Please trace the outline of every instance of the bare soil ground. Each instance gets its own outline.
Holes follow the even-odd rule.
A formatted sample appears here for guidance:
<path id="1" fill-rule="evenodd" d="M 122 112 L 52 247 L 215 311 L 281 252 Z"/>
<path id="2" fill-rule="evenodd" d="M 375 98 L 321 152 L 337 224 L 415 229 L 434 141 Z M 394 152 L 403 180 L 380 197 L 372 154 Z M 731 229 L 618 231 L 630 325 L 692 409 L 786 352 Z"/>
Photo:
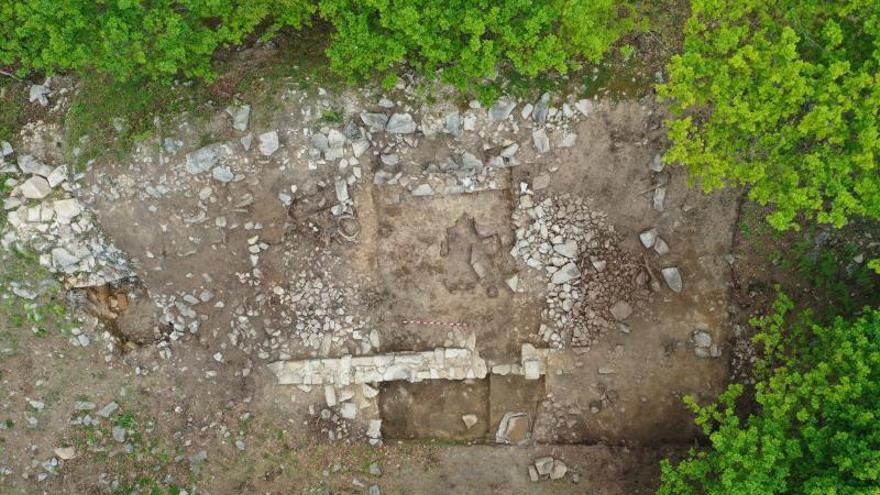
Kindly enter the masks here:
<path id="1" fill-rule="evenodd" d="M 101 297 L 114 310 L 105 318 L 86 317 L 83 330 L 94 338 L 89 347 L 71 347 L 66 339 L 33 340 L 3 357 L 0 420 L 9 417 L 16 426 L 1 430 L 0 465 L 12 467 L 0 486 L 7 493 L 109 493 L 175 485 L 195 493 L 363 493 L 375 483 L 386 493 L 650 493 L 656 488 L 659 459 L 687 448 L 699 435 L 680 399 L 688 393 L 709 401 L 728 383 L 731 330 L 731 255 L 738 200 L 730 191 L 707 196 L 688 188 L 683 170 L 650 171 L 649 164 L 662 147 L 662 109 L 650 101 L 602 101 L 574 116 L 551 118 L 550 150 L 542 153 L 535 147 L 532 120 L 518 103 L 510 118 L 494 122 L 484 109 L 441 103 L 420 108 L 400 92 L 390 111 L 376 105 L 379 95 L 317 94 L 285 88 L 270 105 L 255 107 L 248 132 L 235 131 L 222 109 L 200 124 L 182 115 L 177 126 L 141 143 L 127 160 L 95 164 L 85 176 L 76 196 L 92 211 L 103 233 L 136 264 L 139 290 L 113 286 Z M 358 402 L 357 418 L 342 418 L 321 387 L 281 386 L 265 365 L 273 361 L 427 350 L 461 345 L 470 335 L 488 367 L 518 362 L 523 344 L 550 349 L 546 372 L 539 380 L 491 373 L 486 378 L 460 381 L 387 382 L 378 386 L 378 403 Z M 523 185 L 534 192 L 534 203 L 587 204 L 609 240 L 577 255 L 584 293 L 569 313 L 572 320 L 604 321 L 588 346 L 563 330 L 557 342 L 541 337 L 550 292 L 556 291 L 548 270 L 531 268 L 511 251 L 519 245 L 515 213 L 524 209 Z M 343 165 L 314 152 L 314 136 L 354 120 L 367 133 L 358 115 L 363 111 L 412 112 L 422 128 L 411 136 L 374 132 L 367 153 Z M 516 142 L 514 166 L 494 168 L 488 178 L 429 168 L 470 153 L 484 164 Z M 187 155 L 214 142 L 226 147 L 219 162 L 235 176 L 229 182 L 187 171 Z M 525 447 L 495 445 L 496 429 L 508 412 L 527 413 L 533 442 Z M 570 472 L 562 481 L 531 483 L 526 466 L 545 454 L 564 460 Z M 460 135 L 424 132 L 431 115 L 474 114 L 477 129 Z M 484 180 L 485 188 L 464 194 L 414 194 L 416 185 L 428 180 Z M 638 233 L 655 227 L 671 250 L 662 256 L 641 246 Z M 50 164 L 60 160 L 31 137 L 14 143 L 18 154 L 32 153 Z M 384 445 L 372 448 L 366 441 L 367 418 L 382 418 Z M 721 356 L 700 356 L 693 337 L 696 330 L 709 333 Z M 678 294 L 665 285 L 659 269 L 673 266 L 680 269 L 684 287 Z M 627 298 L 633 313 L 616 322 L 609 309 L 619 298 Z M 260 133 L 278 131 L 279 150 L 263 154 Z M 665 205 L 661 212 L 652 206 L 657 180 L 665 181 Z M 326 122 L 321 111 L 341 109 L 344 123 Z M 376 179 L 389 170 L 401 172 L 402 182 L 390 183 Z M 608 270 L 590 269 L 591 257 L 607 256 Z M 74 446 L 75 457 L 58 461 L 60 446 Z M 96 412 L 113 401 L 120 410 L 105 418 Z M 578 136 L 572 147 L 556 146 L 567 132 Z M 396 154 L 400 163 L 388 166 L 382 155 Z M 477 422 L 468 428 L 461 417 L 472 413 Z M 113 427 L 125 429 L 127 437 L 119 441 Z M 250 135 L 253 143 L 246 150 L 239 140 Z M 507 284 L 512 275 L 519 277 L 516 291 Z M 340 179 L 350 200 L 341 200 Z M 130 343 L 120 349 L 118 332 Z M 342 202 L 351 212 L 333 211 Z"/>

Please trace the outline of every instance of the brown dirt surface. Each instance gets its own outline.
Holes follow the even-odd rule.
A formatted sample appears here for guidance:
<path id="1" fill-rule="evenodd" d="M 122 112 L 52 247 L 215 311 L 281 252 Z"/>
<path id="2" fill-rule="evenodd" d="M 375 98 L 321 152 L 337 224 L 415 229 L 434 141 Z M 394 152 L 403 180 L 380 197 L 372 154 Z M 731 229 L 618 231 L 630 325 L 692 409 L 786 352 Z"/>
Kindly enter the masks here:
<path id="1" fill-rule="evenodd" d="M 223 108 L 197 122 L 184 114 L 161 134 L 142 141 L 126 159 L 94 163 L 74 191 L 101 231 L 132 262 L 134 285 L 90 288 L 81 299 L 81 328 L 92 344 L 71 346 L 73 337 L 33 340 L 3 359 L 0 422 L 8 416 L 16 425 L 0 431 L 0 464 L 15 467 L 0 483 L 4 493 L 114 493 L 135 487 L 183 487 L 191 493 L 364 493 L 375 483 L 386 493 L 651 493 L 657 488 L 658 460 L 691 446 L 700 436 L 681 400 L 686 393 L 708 401 L 727 385 L 732 334 L 730 264 L 737 213 L 736 193 L 701 194 L 687 186 L 684 171 L 671 167 L 652 173 L 648 165 L 663 146 L 663 109 L 651 101 L 593 101 L 588 110 L 574 110 L 575 100 L 555 100 L 547 128 L 551 150 L 539 154 L 532 132 L 537 126 L 519 103 L 506 120 L 494 122 L 485 110 L 443 102 L 430 105 L 403 91 L 392 92 L 394 109 L 384 111 L 377 94 L 308 92 L 290 83 L 268 104 L 255 102 L 248 131 L 235 131 Z M 280 385 L 270 362 L 431 351 L 436 348 L 471 348 L 485 363 L 489 375 L 458 381 L 424 379 L 326 387 L 322 384 Z M 422 127 L 414 134 L 369 131 L 360 119 L 360 111 L 411 112 Z M 495 445 L 496 432 L 506 412 L 527 413 L 531 440 L 525 447 Z M 563 480 L 530 482 L 527 466 L 546 454 L 565 461 L 569 471 Z M 47 162 L 57 163 L 50 128 L 36 128 L 14 145 L 20 154 L 30 147 Z M 344 131 L 348 122 L 359 124 L 358 137 L 345 137 L 344 157 L 331 158 L 314 143 Z M 232 178 L 213 168 L 195 174 L 186 170 L 193 153 L 208 147 L 218 154 L 211 167 L 226 167 Z M 429 126 L 457 112 L 476 127 L 457 136 Z M 522 375 L 524 344 L 541 352 L 541 375 L 534 380 Z M 638 233 L 655 227 L 671 250 L 662 255 L 641 246 Z M 685 288 L 678 294 L 666 287 L 660 269 L 678 266 Z M 700 356 L 692 336 L 697 329 L 708 332 L 718 354 Z M 551 279 L 567 262 L 576 265 L 580 276 L 562 284 Z M 261 134 L 277 130 L 279 149 L 270 154 L 261 152 Z M 651 205 L 656 184 L 665 184 L 665 207 L 660 212 Z M 578 252 L 564 256 L 563 237 L 578 231 Z M 544 222 L 545 232 L 531 241 L 522 239 L 532 222 Z M 615 322 L 611 306 L 626 301 L 633 313 Z M 376 419 L 383 420 L 381 446 L 368 432 Z M 572 338 L 577 324 L 596 329 L 585 339 Z M 369 150 L 354 158 L 352 143 L 369 139 Z M 225 95 L 240 81 L 235 77 L 215 88 Z M 526 260 L 529 249 L 544 250 L 541 263 Z M 75 457 L 61 460 L 56 448 L 74 447 Z M 328 122 L 325 113 L 341 112 L 342 122 Z M 560 145 L 572 132 L 578 137 L 570 148 Z M 461 417 L 472 414 L 478 419 L 470 428 Z M 98 413 L 112 402 L 119 407 L 106 415 Z M 559 330 L 550 314 L 566 318 Z M 545 203 L 552 219 L 534 208 Z"/>

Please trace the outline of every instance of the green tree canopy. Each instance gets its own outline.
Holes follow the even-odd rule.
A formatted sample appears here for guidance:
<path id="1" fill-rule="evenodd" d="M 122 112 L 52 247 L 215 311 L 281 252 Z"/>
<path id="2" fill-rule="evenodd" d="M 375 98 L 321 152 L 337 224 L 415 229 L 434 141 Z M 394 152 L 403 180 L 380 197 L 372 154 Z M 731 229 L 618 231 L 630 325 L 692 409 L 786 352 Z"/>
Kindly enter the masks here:
<path id="1" fill-rule="evenodd" d="M 0 64 L 15 65 L 21 74 L 37 71 L 51 72 L 92 68 L 120 80 L 148 78 L 166 80 L 181 74 L 187 77 L 212 78 L 211 58 L 219 47 L 241 45 L 246 37 L 256 32 L 268 39 L 283 27 L 302 29 L 317 13 L 332 24 L 331 43 L 327 53 L 335 72 L 350 79 L 396 74 L 405 63 L 431 78 L 440 72 L 444 80 L 462 87 L 475 88 L 499 69 L 509 69 L 528 77 L 552 71 L 561 73 L 585 61 L 597 62 L 619 37 L 637 25 L 628 3 L 612 0 L 214 0 L 11 0 L 0 3 Z"/>
<path id="2" fill-rule="evenodd" d="M 627 2 L 608 0 L 511 0 L 496 1 L 474 0 L 320 0 L 320 13 L 336 27 L 328 53 L 335 71 L 350 77 L 365 77 L 377 71 L 386 73 L 405 61 L 429 76 L 442 69 L 442 78 L 461 87 L 475 84 L 494 75 L 498 67 L 508 66 L 521 75 L 532 77 L 547 71 L 563 72 L 583 61 L 597 62 L 622 34 L 634 28 L 636 24 Z"/>
<path id="3" fill-rule="evenodd" d="M 181 72 L 188 77 L 210 78 L 212 73 L 210 66 L 212 56 L 219 45 L 240 45 L 244 38 L 261 26 L 265 26 L 264 35 L 268 37 L 284 26 L 300 27 L 309 21 L 315 8 L 309 0 L 8 0 L 0 3 L 0 64 L 18 65 L 20 73 L 35 71 L 52 72 L 90 67 L 120 80 L 144 78 L 168 79 Z"/>
<path id="4" fill-rule="evenodd" d="M 713 406 L 701 407 L 688 400 L 711 443 L 709 450 L 692 450 L 689 458 L 676 465 L 663 461 L 661 495 L 877 495 L 880 491 L 880 311 L 874 310 L 852 322 L 838 320 L 828 327 L 811 324 L 801 331 L 789 329 L 783 334 L 784 322 L 778 315 L 762 322 L 764 328 L 758 339 L 769 349 L 760 371 L 763 378 L 756 386 L 757 412 L 742 421 L 736 412 L 733 400 L 742 392 L 742 385 L 732 385 Z M 791 302 L 784 298 L 777 303 L 783 312 L 791 307 Z"/>
<path id="5" fill-rule="evenodd" d="M 798 214 L 840 227 L 853 215 L 880 219 L 880 172 L 878 168 L 880 105 L 880 3 L 875 0 L 694 0 L 686 29 L 683 53 L 674 57 L 669 65 L 669 82 L 659 88 L 660 95 L 672 101 L 675 118 L 669 124 L 669 135 L 673 144 L 666 156 L 667 161 L 683 163 L 707 191 L 728 184 L 748 185 L 750 198 L 775 209 L 768 219 L 778 229 L 797 227 Z"/>

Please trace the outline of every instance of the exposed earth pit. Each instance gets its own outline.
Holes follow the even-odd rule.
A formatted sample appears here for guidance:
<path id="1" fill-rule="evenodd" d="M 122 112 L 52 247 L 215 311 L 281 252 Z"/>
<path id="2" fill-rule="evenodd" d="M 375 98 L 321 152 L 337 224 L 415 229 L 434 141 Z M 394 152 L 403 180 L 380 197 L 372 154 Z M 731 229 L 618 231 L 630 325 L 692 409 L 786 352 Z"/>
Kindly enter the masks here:
<path id="1" fill-rule="evenodd" d="M 659 445 L 690 442 L 698 434 L 681 396 L 714 397 L 726 383 L 728 367 L 729 254 L 736 211 L 736 199 L 730 192 L 706 196 L 687 187 L 683 171 L 659 163 L 662 111 L 651 103 L 541 100 L 531 105 L 504 99 L 490 109 L 440 104 L 415 110 L 401 102 L 378 105 L 347 95 L 316 97 L 290 89 L 281 110 L 249 126 L 248 112 L 239 106 L 196 126 L 183 120 L 173 136 L 141 143 L 130 161 L 72 178 L 62 194 L 76 202 L 74 217 L 93 215 L 94 223 L 67 233 L 72 220 L 58 214 L 47 232 L 33 227 L 48 215 L 23 206 L 10 217 L 15 228 L 53 246 L 76 239 L 87 248 L 47 258 L 47 264 L 76 281 L 86 280 L 88 247 L 106 243 L 104 276 L 88 288 L 135 276 L 148 295 L 153 314 L 140 308 L 135 323 L 140 352 L 157 352 L 163 359 L 178 359 L 196 345 L 268 397 L 290 397 L 297 406 L 288 410 L 332 440 L 438 439 L 513 445 L 580 443 Z M 323 109 L 345 108 L 342 124 L 321 121 Z"/>

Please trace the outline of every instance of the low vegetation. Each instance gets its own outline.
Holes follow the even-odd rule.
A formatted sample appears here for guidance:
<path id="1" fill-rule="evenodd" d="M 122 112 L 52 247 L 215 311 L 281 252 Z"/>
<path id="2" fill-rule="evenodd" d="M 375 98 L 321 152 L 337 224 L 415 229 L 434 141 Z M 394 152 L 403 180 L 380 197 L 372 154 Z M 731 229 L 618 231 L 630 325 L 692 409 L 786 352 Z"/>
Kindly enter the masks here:
<path id="1" fill-rule="evenodd" d="M 124 411 L 106 420 L 91 418 L 91 424 L 80 424 L 83 420 L 79 417 L 69 436 L 61 443 L 72 447 L 83 455 L 88 463 L 101 466 L 110 481 L 113 493 L 145 493 L 159 495 L 176 495 L 187 492 L 186 487 L 191 488 L 198 476 L 198 464 L 203 460 L 197 455 L 187 459 L 183 446 L 172 444 L 156 433 L 157 425 L 155 420 L 131 411 Z M 120 439 L 124 443 L 120 448 Z"/>
<path id="2" fill-rule="evenodd" d="M 676 465 L 663 461 L 661 495 L 814 494 L 874 494 L 880 483 L 880 330 L 880 311 L 871 310 L 851 321 L 838 319 L 828 326 L 806 323 L 788 325 L 784 316 L 793 306 L 790 300 L 782 295 L 776 304 L 776 313 L 755 323 L 762 329 L 754 339 L 765 350 L 757 368 L 759 380 L 755 387 L 756 412 L 745 417 L 735 404 L 743 389 L 743 385 L 732 385 L 714 404 L 703 407 L 688 398 L 688 403 L 697 415 L 697 422 L 711 441 L 711 450 L 691 450 L 690 458 Z"/>
<path id="3" fill-rule="evenodd" d="M 0 247 L 0 323 L 0 358 L 18 351 L 23 336 L 22 332 L 29 332 L 37 337 L 46 337 L 52 332 L 67 334 L 75 324 L 68 313 L 61 285 L 50 276 L 48 270 L 40 265 L 37 252 L 27 249 L 12 248 L 7 250 Z M 4 174 L 0 174 L 0 198 L 8 197 L 9 189 L 6 183 L 8 177 Z M 3 209 L 0 213 L 0 233 L 6 223 L 6 213 Z"/>

